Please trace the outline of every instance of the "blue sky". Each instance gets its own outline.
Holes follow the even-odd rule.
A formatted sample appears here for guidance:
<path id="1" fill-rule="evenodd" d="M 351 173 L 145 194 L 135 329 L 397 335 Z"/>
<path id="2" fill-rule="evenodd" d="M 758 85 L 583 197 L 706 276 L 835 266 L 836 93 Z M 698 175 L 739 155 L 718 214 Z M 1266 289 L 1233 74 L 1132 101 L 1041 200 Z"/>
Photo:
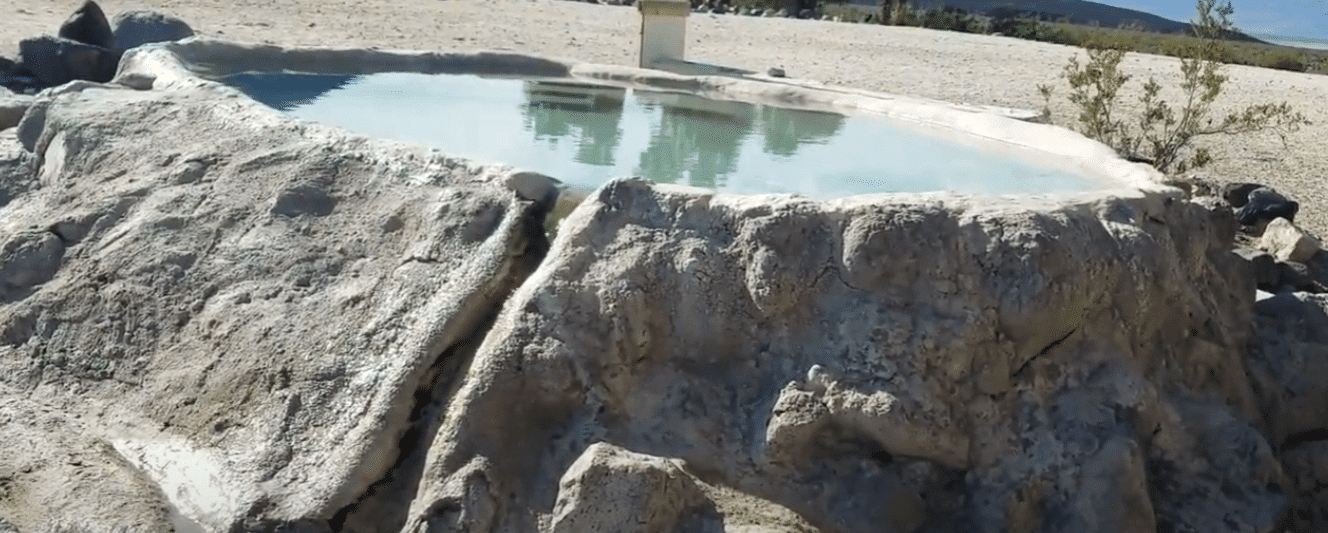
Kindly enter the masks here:
<path id="1" fill-rule="evenodd" d="M 1328 0 L 1231 0 L 1234 10 L 1233 21 L 1238 29 L 1279 43 L 1319 48 L 1328 48 Z M 1100 3 L 1144 11 L 1178 21 L 1190 21 L 1195 15 L 1195 0 L 1093 0 Z M 1320 43 L 1286 42 L 1282 39 L 1269 39 L 1268 36 L 1283 36 L 1297 38 L 1308 38 L 1323 41 Z"/>

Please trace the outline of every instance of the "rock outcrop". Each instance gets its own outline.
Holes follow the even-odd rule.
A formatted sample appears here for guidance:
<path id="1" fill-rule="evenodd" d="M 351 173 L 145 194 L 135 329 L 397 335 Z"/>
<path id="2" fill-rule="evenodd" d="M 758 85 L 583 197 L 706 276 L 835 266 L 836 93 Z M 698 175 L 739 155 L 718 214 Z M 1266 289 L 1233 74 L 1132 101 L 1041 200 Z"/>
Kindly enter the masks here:
<path id="1" fill-rule="evenodd" d="M 20 41 L 18 62 L 0 57 L 0 91 L 33 92 L 39 89 L 58 86 L 76 80 L 99 82 L 108 82 L 115 76 L 118 63 L 125 51 L 144 44 L 180 40 L 194 35 L 193 29 L 181 19 L 160 12 L 138 10 L 122 12 L 115 17 L 113 28 L 96 2 L 88 0 L 62 24 L 56 36 L 42 35 Z M 0 98 L 0 130 L 9 127 L 12 102 Z"/>
<path id="2" fill-rule="evenodd" d="M 19 59 L 23 68 L 32 72 L 37 80 L 45 87 L 58 86 L 74 80 L 83 80 L 99 82 L 109 81 L 114 75 L 120 55 L 108 49 L 60 37 L 41 36 L 21 41 Z"/>
<path id="3" fill-rule="evenodd" d="M 124 11 L 114 18 L 114 37 L 111 48 L 121 51 L 136 47 L 144 44 L 180 40 L 193 36 L 196 32 L 183 20 L 167 14 L 151 11 Z"/>
<path id="4" fill-rule="evenodd" d="M 1243 349 L 1250 337 L 1254 286 L 1229 246 L 1236 227 L 1228 210 L 1218 202 L 1194 203 L 1159 193 L 1078 203 L 996 202 L 906 197 L 857 198 L 821 203 L 785 197 L 732 197 L 623 180 L 605 186 L 562 223 L 550 256 L 507 304 L 453 400 L 437 438 L 406 531 L 532 531 L 544 528 L 555 508 L 570 507 L 559 481 L 597 441 L 651 456 L 678 458 L 700 478 L 787 507 L 823 531 L 1265 531 L 1279 521 L 1287 500 L 1283 472 L 1261 434 L 1256 402 L 1244 370 Z M 686 491 L 656 482 L 652 502 Z"/>
<path id="5" fill-rule="evenodd" d="M 1268 434 L 1271 444 L 1276 448 L 1289 479 L 1285 486 L 1293 499 L 1288 531 L 1308 533 L 1328 528 L 1328 460 L 1328 386 L 1323 383 L 1323 376 L 1328 375 L 1328 295 L 1285 292 L 1260 301 L 1256 307 L 1256 340 L 1251 351 L 1250 369 L 1260 405 L 1261 417 L 1269 422 Z"/>
<path id="6" fill-rule="evenodd" d="M 74 80 L 25 102 L 20 124 L 0 132 L 0 433 L 0 531 L 143 531 L 396 533 L 581 531 L 976 532 L 1308 532 L 1328 527 L 1327 425 L 1328 297 L 1294 291 L 1317 286 L 1328 256 L 1272 234 L 1267 253 L 1232 249 L 1240 216 L 1227 204 L 1158 185 L 1075 196 L 875 195 L 820 202 L 788 196 L 732 196 L 629 179 L 603 185 L 560 222 L 547 219 L 558 191 L 545 175 L 473 164 L 417 147 L 365 139 L 284 117 L 228 89 L 174 72 L 155 75 L 127 68 L 112 86 Z M 497 55 L 456 56 L 454 64 L 484 63 L 510 74 Z"/>
<path id="7" fill-rule="evenodd" d="M 59 38 L 67 39 L 105 49 L 111 48 L 113 33 L 106 17 L 99 5 L 94 0 L 86 0 L 83 5 L 62 24 L 58 32 Z"/>
<path id="8" fill-rule="evenodd" d="M 50 440 L 86 440 L 129 464 L 205 531 L 327 531 L 368 503 L 365 497 L 391 484 L 398 463 L 426 448 L 433 418 L 424 415 L 434 395 L 444 395 L 465 365 L 468 342 L 482 332 L 505 296 L 536 265 L 546 245 L 540 225 L 555 191 L 547 178 L 476 166 L 419 148 L 376 142 L 284 118 L 232 92 L 208 85 L 165 92 L 79 82 L 39 95 L 17 130 L 23 153 L 5 157 L 0 178 L 0 384 L 64 413 L 83 413 L 86 432 L 52 424 Z M 23 526 L 25 518 L 64 515 L 61 500 L 26 499 L 33 507 L 16 516 L 0 501 L 0 517 Z M 167 531 L 159 526 L 114 529 L 109 521 L 106 531 Z"/>

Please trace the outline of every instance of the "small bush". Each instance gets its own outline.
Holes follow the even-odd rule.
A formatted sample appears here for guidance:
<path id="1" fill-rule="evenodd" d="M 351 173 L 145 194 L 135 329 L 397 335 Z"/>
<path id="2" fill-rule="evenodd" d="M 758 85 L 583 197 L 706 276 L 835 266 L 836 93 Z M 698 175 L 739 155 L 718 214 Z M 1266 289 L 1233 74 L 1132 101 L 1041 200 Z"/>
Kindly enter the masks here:
<path id="1" fill-rule="evenodd" d="M 1259 66 L 1276 69 L 1300 72 L 1307 71 L 1307 62 L 1305 57 L 1301 54 L 1287 51 L 1288 52 L 1273 52 L 1264 55 L 1263 60 Z"/>
<path id="2" fill-rule="evenodd" d="M 942 8 L 927 10 L 914 10 L 907 1 L 887 1 L 882 6 L 881 23 L 887 25 L 921 27 L 931 29 L 971 33 L 988 33 L 990 29 L 987 17 L 977 16 L 958 10 Z"/>
<path id="3" fill-rule="evenodd" d="M 732 6 L 736 9 L 746 8 L 750 10 L 778 10 L 786 7 L 787 3 L 783 0 L 732 0 Z"/>
<path id="4" fill-rule="evenodd" d="M 1062 44 L 1074 44 L 1075 40 L 1072 35 L 1063 28 L 1064 25 L 1047 23 L 1029 18 L 999 18 L 992 21 L 990 25 L 990 32 L 999 33 L 1006 36 L 1029 40 Z"/>
<path id="5" fill-rule="evenodd" d="M 1145 84 L 1142 98 L 1143 112 L 1129 121 L 1116 116 L 1118 93 L 1130 78 L 1118 69 L 1126 52 L 1123 47 L 1087 46 L 1088 60 L 1081 65 L 1078 57 L 1072 58 L 1064 70 L 1071 89 L 1070 100 L 1079 110 L 1078 120 L 1081 132 L 1110 146 L 1127 159 L 1149 162 L 1159 170 L 1180 172 L 1205 165 L 1213 159 L 1206 149 L 1191 147 L 1196 137 L 1220 134 L 1230 135 L 1267 130 L 1282 133 L 1295 130 L 1307 121 L 1286 103 L 1253 105 L 1216 121 L 1208 115 L 1227 78 L 1219 59 L 1232 53 L 1222 38 L 1232 34 L 1230 0 L 1196 0 L 1200 16 L 1194 24 L 1200 39 L 1176 50 L 1181 59 L 1183 104 L 1176 107 L 1160 98 L 1161 86 L 1152 77 Z M 1038 86 L 1043 98 L 1049 102 L 1053 90 L 1047 86 Z M 1049 115 L 1049 105 L 1044 110 L 1044 115 Z"/>

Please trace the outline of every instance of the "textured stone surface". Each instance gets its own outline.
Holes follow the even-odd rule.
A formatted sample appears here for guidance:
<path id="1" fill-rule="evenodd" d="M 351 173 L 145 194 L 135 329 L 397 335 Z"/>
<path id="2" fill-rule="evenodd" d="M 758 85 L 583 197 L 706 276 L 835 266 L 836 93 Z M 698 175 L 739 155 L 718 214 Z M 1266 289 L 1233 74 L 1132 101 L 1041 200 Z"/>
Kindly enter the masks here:
<path id="1" fill-rule="evenodd" d="M 432 451 L 406 531 L 437 531 L 463 517 L 482 516 L 497 530 L 533 531 L 555 507 L 560 478 L 593 442 L 607 442 L 642 454 L 679 459 L 702 478 L 790 508 L 824 531 L 1141 531 L 1154 529 L 1224 531 L 1260 530 L 1278 518 L 1287 498 L 1269 488 L 1283 473 L 1253 425 L 1257 410 L 1240 355 L 1249 338 L 1254 285 L 1230 246 L 1235 226 L 1226 207 L 1214 202 L 1195 204 L 1157 193 L 1080 203 L 968 201 L 962 198 L 880 197 L 818 202 L 779 197 L 730 197 L 624 180 L 602 188 L 563 222 L 549 257 L 510 300 L 453 400 Z"/>
<path id="2" fill-rule="evenodd" d="M 1298 443 L 1283 450 L 1283 462 L 1297 500 L 1290 514 L 1290 526 L 1287 531 L 1301 533 L 1317 532 L 1328 530 L 1328 439 L 1328 431 L 1316 436 L 1316 440 Z"/>
<path id="3" fill-rule="evenodd" d="M 99 82 L 109 81 L 114 75 L 119 55 L 108 49 L 60 37 L 53 37 L 48 35 L 24 40 L 20 42 L 20 62 L 23 67 L 31 71 L 39 82 L 48 87 L 61 85 L 74 80 L 85 80 Z"/>
<path id="4" fill-rule="evenodd" d="M 1328 374 L 1328 295 L 1300 293 L 1281 293 L 1257 303 L 1257 342 L 1251 354 L 1251 369 L 1262 405 L 1263 417 L 1268 422 L 1270 439 L 1275 446 L 1282 446 L 1294 436 L 1328 428 L 1328 385 L 1322 377 Z"/>
<path id="5" fill-rule="evenodd" d="M 149 43 L 180 40 L 195 35 L 194 31 L 183 19 L 155 11 L 127 11 L 114 16 L 114 39 L 110 47 L 115 50 L 125 50 Z"/>
<path id="6" fill-rule="evenodd" d="M 723 524 L 713 504 L 676 462 L 631 452 L 603 443 L 598 443 L 589 447 L 581 457 L 571 465 L 561 479 L 559 493 L 549 530 L 558 533 L 571 533 L 619 530 L 629 525 L 635 531 L 662 533 L 676 531 L 723 532 Z"/>
<path id="7" fill-rule="evenodd" d="M 1306 233 L 1285 218 L 1276 218 L 1269 223 L 1259 241 L 1259 247 L 1273 255 L 1280 261 L 1306 262 L 1321 250 L 1321 245 L 1316 238 Z"/>
<path id="8" fill-rule="evenodd" d="M 416 147 L 375 142 L 287 119 L 252 102 L 204 87 L 164 92 L 75 83 L 43 94 L 18 129 L 33 154 L 4 160 L 1 190 L 12 196 L 0 211 L 0 383 L 69 412 L 88 413 L 97 432 L 207 531 L 327 530 L 352 507 L 372 507 L 390 522 L 390 508 L 374 507 L 371 488 L 391 484 L 390 472 L 416 447 L 420 412 L 436 390 L 444 392 L 465 359 L 464 342 L 481 329 L 506 294 L 543 253 L 542 214 L 547 207 L 510 189 L 511 171 L 473 165 Z M 526 192 L 549 196 L 529 178 L 520 181 Z"/>
<path id="9" fill-rule="evenodd" d="M 1230 248 L 1235 225 L 1228 206 L 1158 188 L 1097 198 L 985 198 L 891 195 L 816 202 L 790 197 L 734 197 L 625 180 L 598 190 L 558 228 L 558 243 L 530 278 L 544 247 L 539 229 L 553 190 L 539 174 L 478 167 L 423 150 L 358 139 L 256 110 L 250 102 L 177 77 L 147 93 L 77 82 L 46 92 L 16 130 L 0 137 L 0 245 L 0 401 L 50 403 L 50 413 L 87 420 L 51 433 L 71 448 L 107 446 L 147 484 L 143 492 L 84 490 L 81 505 L 158 528 L 163 494 L 194 526 L 207 531 L 357 532 L 621 530 L 623 517 L 635 517 L 640 530 L 890 532 L 1268 531 L 1319 512 L 1318 478 L 1288 468 L 1318 469 L 1321 410 L 1319 332 L 1328 321 L 1314 297 L 1286 292 L 1254 305 L 1254 273 Z M 25 527 L 54 509 L 0 497 L 0 528 Z M 31 486 L 46 488 L 71 477 L 62 471 Z"/>
<path id="10" fill-rule="evenodd" d="M 0 90 L 0 130 L 11 128 L 17 125 L 24 113 L 31 104 L 34 97 L 29 95 L 17 95 L 5 90 Z"/>
<path id="11" fill-rule="evenodd" d="M 121 457 L 107 441 L 92 437 L 85 423 L 50 407 L 19 398 L 9 389 L 0 387 L 0 465 L 0 531 L 116 533 L 124 532 L 165 533 L 174 531 L 166 499 L 155 484 Z"/>
<path id="12" fill-rule="evenodd" d="M 4 208 L 11 200 L 31 188 L 36 186 L 36 178 L 35 167 L 36 157 L 22 147 L 18 141 L 15 129 L 0 131 L 0 208 Z"/>

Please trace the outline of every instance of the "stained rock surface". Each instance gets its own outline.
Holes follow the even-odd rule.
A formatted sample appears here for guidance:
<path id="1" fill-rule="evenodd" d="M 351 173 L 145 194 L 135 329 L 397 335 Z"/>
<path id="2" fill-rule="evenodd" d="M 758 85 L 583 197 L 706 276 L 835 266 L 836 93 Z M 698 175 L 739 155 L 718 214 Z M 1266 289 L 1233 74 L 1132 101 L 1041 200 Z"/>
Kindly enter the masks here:
<path id="1" fill-rule="evenodd" d="M 175 507 L 204 531 L 323 531 L 339 529 L 355 506 L 371 506 L 375 488 L 392 484 L 394 471 L 417 444 L 419 418 L 436 390 L 445 392 L 466 358 L 457 351 L 481 331 L 511 289 L 532 269 L 546 245 L 540 225 L 553 193 L 552 182 L 525 176 L 522 196 L 510 185 L 513 171 L 472 165 L 415 147 L 375 142 L 287 119 L 231 92 L 209 86 L 162 92 L 77 82 L 39 96 L 5 146 L 0 203 L 0 381 L 6 398 L 36 398 L 62 416 L 82 415 L 82 426 L 51 424 L 44 438 L 61 446 L 90 442 L 99 468 L 142 473 L 132 480 L 150 479 L 152 491 L 102 491 L 97 483 L 72 489 L 91 498 L 86 509 L 103 509 L 164 494 L 151 511 Z M 66 516 L 63 500 L 0 494 L 0 517 L 26 532 L 45 517 Z M 139 526 L 116 529 L 117 520 L 83 531 L 168 531 L 170 525 L 140 512 Z M 27 446 L 7 439 L 2 446 Z"/>
<path id="2" fill-rule="evenodd" d="M 1243 358 L 1253 319 L 1254 284 L 1230 246 L 1236 222 L 1218 200 L 1191 202 L 1162 192 L 1075 202 L 971 201 L 964 198 L 864 197 L 822 203 L 786 197 L 733 197 L 624 180 L 604 186 L 563 222 L 548 258 L 511 298 L 476 357 L 436 437 L 406 532 L 550 530 L 575 503 L 566 481 L 600 442 L 650 456 L 680 459 L 696 477 L 790 509 L 822 531 L 1269 531 L 1283 519 L 1287 502 L 1284 473 L 1265 437 Z M 641 513 L 673 508 L 683 521 L 693 507 L 659 505 L 689 491 L 661 481 L 642 482 L 655 496 L 628 498 Z"/>
<path id="3" fill-rule="evenodd" d="M 0 457 L 0 531 L 5 531 L 6 523 L 12 530 L 25 532 L 72 531 L 84 532 L 169 531 L 179 522 L 157 484 L 128 462 L 104 441 L 95 438 L 83 423 L 61 411 L 19 397 L 10 390 L 0 390 Z"/>

